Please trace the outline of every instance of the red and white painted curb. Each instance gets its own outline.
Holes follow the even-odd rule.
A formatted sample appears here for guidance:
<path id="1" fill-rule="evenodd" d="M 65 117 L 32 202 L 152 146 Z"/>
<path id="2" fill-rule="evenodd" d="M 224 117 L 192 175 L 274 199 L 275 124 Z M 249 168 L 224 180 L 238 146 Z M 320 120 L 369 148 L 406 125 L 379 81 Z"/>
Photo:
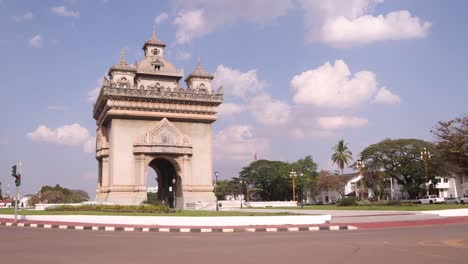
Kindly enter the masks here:
<path id="1" fill-rule="evenodd" d="M 310 226 L 290 226 L 268 227 L 215 227 L 211 228 L 207 227 L 165 227 L 161 226 L 157 227 L 143 226 L 136 227 L 126 226 L 119 226 L 95 225 L 88 223 L 78 224 L 80 223 L 63 223 L 45 222 L 41 223 L 35 222 L 15 222 L 8 219 L 0 219 L 0 226 L 15 227 L 28 227 L 33 228 L 56 229 L 79 230 L 102 231 L 113 231 L 136 232 L 154 232 L 165 233 L 169 232 L 174 233 L 227 233 L 250 232 L 288 232 L 311 231 L 329 231 L 352 230 L 358 229 L 357 227 L 349 225 L 332 225 Z"/>

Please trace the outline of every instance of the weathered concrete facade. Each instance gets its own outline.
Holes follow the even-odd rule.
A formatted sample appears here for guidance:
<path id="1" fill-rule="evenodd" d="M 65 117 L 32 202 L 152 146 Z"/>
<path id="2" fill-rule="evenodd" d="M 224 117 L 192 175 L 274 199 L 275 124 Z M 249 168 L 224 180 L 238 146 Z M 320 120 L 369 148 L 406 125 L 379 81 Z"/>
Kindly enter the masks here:
<path id="1" fill-rule="evenodd" d="M 184 74 L 163 57 L 165 44 L 159 41 L 153 31 L 153 37 L 142 46 L 146 56 L 133 66 L 126 63 L 123 53 L 119 63 L 109 69 L 109 78 L 104 78 L 103 85 L 94 107 L 93 115 L 97 122 L 96 156 L 99 166 L 99 175 L 97 191 L 97 200 L 103 202 L 113 202 L 119 204 L 139 204 L 146 199 L 146 180 L 148 169 L 154 169 L 158 176 L 158 198 L 172 204 L 175 196 L 175 207 L 180 208 L 203 208 L 207 209 L 215 207 L 212 179 L 212 124 L 216 119 L 217 108 L 223 101 L 222 87 L 213 92 L 211 88 L 212 75 L 204 70 L 199 60 L 195 70 L 185 80 L 187 88 L 182 88 L 179 83 Z"/>

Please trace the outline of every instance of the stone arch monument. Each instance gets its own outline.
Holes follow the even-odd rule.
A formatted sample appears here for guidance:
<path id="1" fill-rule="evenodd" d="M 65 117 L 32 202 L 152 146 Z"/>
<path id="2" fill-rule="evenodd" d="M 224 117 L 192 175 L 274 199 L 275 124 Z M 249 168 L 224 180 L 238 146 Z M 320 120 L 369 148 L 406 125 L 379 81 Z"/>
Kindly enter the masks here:
<path id="1" fill-rule="evenodd" d="M 99 168 L 97 192 L 97 202 L 109 202 L 119 204 L 139 204 L 146 199 L 146 180 L 148 168 L 153 168 L 158 176 L 158 198 L 178 208 L 211 209 L 215 207 L 215 197 L 213 192 L 212 169 L 212 123 L 217 119 L 216 114 L 223 99 L 222 87 L 212 91 L 211 83 L 213 75 L 204 70 L 199 60 L 194 71 L 185 78 L 187 88 L 182 88 L 179 83 L 183 76 L 183 71 L 178 69 L 164 57 L 165 44 L 158 39 L 154 31 L 151 39 L 143 44 L 144 58 L 132 65 L 127 63 L 123 51 L 119 63 L 111 67 L 94 105 L 93 115 L 97 125 L 96 152 Z"/>

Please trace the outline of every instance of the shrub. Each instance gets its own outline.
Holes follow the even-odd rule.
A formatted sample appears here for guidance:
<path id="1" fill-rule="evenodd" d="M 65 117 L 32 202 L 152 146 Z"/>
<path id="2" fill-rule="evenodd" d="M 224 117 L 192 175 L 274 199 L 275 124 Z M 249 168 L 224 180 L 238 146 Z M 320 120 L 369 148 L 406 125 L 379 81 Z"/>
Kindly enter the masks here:
<path id="1" fill-rule="evenodd" d="M 339 201 L 337 205 L 338 206 L 356 206 L 358 205 L 356 200 L 357 199 L 352 197 L 350 198 L 345 198 Z"/>
<path id="2" fill-rule="evenodd" d="M 401 206 L 402 204 L 403 203 L 399 200 L 387 200 L 389 201 L 385 201 L 384 204 L 386 206 Z"/>
<path id="3" fill-rule="evenodd" d="M 141 205 L 137 206 L 115 205 L 91 205 L 71 206 L 67 206 L 63 205 L 65 206 L 50 207 L 45 210 L 50 211 L 90 211 L 113 212 L 124 212 L 147 213 L 172 213 L 176 211 L 164 205 Z"/>

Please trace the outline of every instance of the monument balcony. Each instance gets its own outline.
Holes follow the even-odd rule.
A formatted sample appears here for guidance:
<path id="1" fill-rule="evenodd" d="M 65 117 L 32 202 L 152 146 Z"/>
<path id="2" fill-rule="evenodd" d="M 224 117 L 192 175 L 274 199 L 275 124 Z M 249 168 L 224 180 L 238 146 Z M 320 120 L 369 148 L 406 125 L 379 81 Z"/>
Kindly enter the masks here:
<path id="1" fill-rule="evenodd" d="M 213 115 L 217 113 L 217 106 L 223 102 L 222 88 L 210 93 L 203 91 L 198 91 L 194 89 L 180 89 L 175 91 L 162 87 L 156 87 L 151 89 L 121 88 L 109 86 L 104 86 L 101 90 L 93 110 L 93 115 L 96 120 L 101 119 L 102 115 L 105 115 L 109 110 L 113 109 L 154 112 L 183 113 L 202 115 Z"/>

